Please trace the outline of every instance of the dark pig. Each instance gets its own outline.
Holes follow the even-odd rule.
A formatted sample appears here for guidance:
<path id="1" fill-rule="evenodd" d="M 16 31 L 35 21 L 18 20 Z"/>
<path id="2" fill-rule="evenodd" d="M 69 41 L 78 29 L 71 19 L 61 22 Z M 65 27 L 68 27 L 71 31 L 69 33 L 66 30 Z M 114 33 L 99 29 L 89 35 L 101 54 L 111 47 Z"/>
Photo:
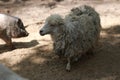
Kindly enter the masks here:
<path id="1" fill-rule="evenodd" d="M 0 38 L 6 42 L 7 46 L 9 46 L 12 50 L 15 49 L 14 44 L 13 46 L 11 38 L 16 38 L 25 37 L 29 35 L 30 34 L 26 31 L 22 21 L 20 20 L 22 19 L 12 16 L 11 16 L 4 14 L 0 14 Z"/>

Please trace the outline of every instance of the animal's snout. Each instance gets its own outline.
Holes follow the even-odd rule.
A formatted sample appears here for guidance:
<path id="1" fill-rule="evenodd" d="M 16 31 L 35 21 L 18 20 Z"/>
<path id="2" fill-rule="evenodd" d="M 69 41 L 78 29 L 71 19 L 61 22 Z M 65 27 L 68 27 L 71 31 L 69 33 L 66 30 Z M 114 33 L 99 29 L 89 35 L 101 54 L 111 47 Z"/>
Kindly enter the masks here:
<path id="1" fill-rule="evenodd" d="M 39 32 L 42 37 L 44 35 L 44 31 L 43 30 L 39 30 L 41 31 Z"/>
<path id="2" fill-rule="evenodd" d="M 21 33 L 18 35 L 21 37 L 26 37 L 30 34 L 25 30 L 21 30 Z"/>
<path id="3" fill-rule="evenodd" d="M 26 32 L 26 36 L 30 35 L 28 34 L 30 33 Z"/>
<path id="4" fill-rule="evenodd" d="M 43 33 L 43 30 L 40 30 L 40 34 Z"/>

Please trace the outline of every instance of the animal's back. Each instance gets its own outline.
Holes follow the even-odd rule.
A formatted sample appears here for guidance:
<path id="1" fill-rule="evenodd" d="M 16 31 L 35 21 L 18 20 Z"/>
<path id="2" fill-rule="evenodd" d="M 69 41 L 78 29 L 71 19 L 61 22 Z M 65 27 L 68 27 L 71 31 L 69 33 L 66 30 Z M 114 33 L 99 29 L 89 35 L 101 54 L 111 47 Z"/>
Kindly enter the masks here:
<path id="1" fill-rule="evenodd" d="M 95 38 L 93 36 L 95 35 L 92 33 L 96 32 L 95 29 L 95 27 L 91 19 L 88 15 L 84 14 L 86 15 L 77 16 L 73 15 L 75 16 L 69 16 L 69 18 L 70 18 L 68 23 L 67 24 L 67 28 L 70 28 L 68 29 L 69 31 L 68 30 L 70 36 L 71 35 L 70 37 L 69 35 L 69 39 L 72 41 L 69 43 L 74 43 L 71 45 L 75 48 L 72 48 L 78 50 L 78 47 L 80 51 L 83 51 L 89 49 L 92 45 L 92 40 L 90 39 Z M 90 44 L 88 41 L 89 39 L 91 42 Z"/>
<path id="2" fill-rule="evenodd" d="M 71 37 L 71 42 L 69 43 L 74 43 L 71 45 L 75 48 L 74 49 L 78 50 L 79 47 L 79 50 L 83 51 L 83 52 L 88 50 L 88 49 L 93 47 L 97 41 L 99 37 L 100 33 L 100 29 L 101 27 L 100 22 L 100 18 L 98 14 L 95 10 L 88 6 L 83 6 L 79 8 L 77 8 L 79 7 L 75 8 L 79 14 L 77 14 L 73 11 L 71 11 L 71 13 L 66 16 L 65 19 L 67 27 L 67 30 L 70 30 L 68 31 L 71 36 L 69 36 L 69 38 Z"/>
<path id="3" fill-rule="evenodd" d="M 10 26 L 14 26 L 14 24 L 12 23 L 16 22 L 14 21 L 18 19 L 15 17 L 4 14 L 0 14 L 0 31 L 5 29 L 5 28 Z"/>
<path id="4" fill-rule="evenodd" d="M 94 24 L 100 25 L 99 27 L 101 27 L 100 23 L 100 18 L 99 14 L 95 11 L 95 9 L 89 6 L 85 5 L 71 9 L 71 13 L 72 15 L 76 15 L 79 16 L 83 14 L 87 14 L 94 22 Z"/>

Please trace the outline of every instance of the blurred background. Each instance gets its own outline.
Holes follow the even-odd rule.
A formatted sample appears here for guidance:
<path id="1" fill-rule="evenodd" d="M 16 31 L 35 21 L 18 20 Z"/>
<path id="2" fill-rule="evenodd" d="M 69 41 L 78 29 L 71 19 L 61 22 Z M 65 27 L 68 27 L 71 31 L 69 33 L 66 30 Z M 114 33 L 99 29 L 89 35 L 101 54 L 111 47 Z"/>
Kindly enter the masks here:
<path id="1" fill-rule="evenodd" d="M 120 68 L 119 70 L 120 64 L 120 0 L 0 0 L 0 13 L 6 14 L 14 16 L 21 18 L 23 22 L 26 27 L 26 29 L 30 34 L 28 37 L 16 39 L 13 39 L 13 43 L 17 48 L 17 49 L 10 51 L 4 46 L 6 44 L 0 38 L 0 62 L 3 63 L 17 73 L 22 76 L 30 79 L 31 80 L 120 80 Z M 60 60 L 56 55 L 52 54 L 52 41 L 49 35 L 43 36 L 43 37 L 39 35 L 39 31 L 40 29 L 44 24 L 45 20 L 49 15 L 54 14 L 56 13 L 61 15 L 64 16 L 69 13 L 72 8 L 82 5 L 88 5 L 93 7 L 99 13 L 101 20 L 102 29 L 101 33 L 101 37 L 99 41 L 99 46 L 96 47 L 94 56 L 90 57 L 84 56 L 79 62 L 74 64 L 71 72 L 67 72 L 65 71 L 65 67 L 66 61 Z"/>

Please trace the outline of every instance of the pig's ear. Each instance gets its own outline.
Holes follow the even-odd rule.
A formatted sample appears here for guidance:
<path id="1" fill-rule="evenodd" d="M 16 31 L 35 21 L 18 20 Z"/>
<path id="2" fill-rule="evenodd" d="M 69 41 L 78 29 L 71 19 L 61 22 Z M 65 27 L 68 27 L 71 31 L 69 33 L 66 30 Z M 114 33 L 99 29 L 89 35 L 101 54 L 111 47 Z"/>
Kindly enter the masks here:
<path id="1" fill-rule="evenodd" d="M 21 23 L 21 19 L 17 19 L 16 21 L 18 25 Z"/>
<path id="2" fill-rule="evenodd" d="M 19 28 L 24 29 L 25 29 L 25 28 L 21 20 L 22 19 L 17 19 L 17 24 Z"/>

